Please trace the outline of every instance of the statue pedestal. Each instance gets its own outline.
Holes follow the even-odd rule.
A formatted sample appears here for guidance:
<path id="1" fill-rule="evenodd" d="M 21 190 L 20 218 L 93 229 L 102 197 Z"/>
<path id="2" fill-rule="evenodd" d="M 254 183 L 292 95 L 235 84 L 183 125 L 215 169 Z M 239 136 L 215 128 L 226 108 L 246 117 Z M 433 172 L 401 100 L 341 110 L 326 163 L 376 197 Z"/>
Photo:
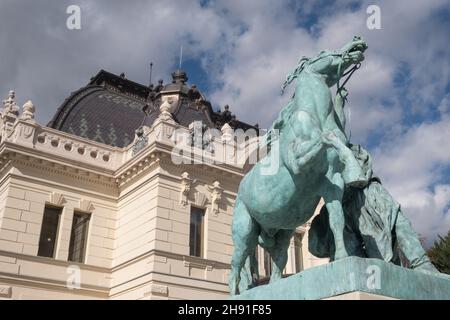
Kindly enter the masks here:
<path id="1" fill-rule="evenodd" d="M 259 286 L 232 298 L 238 300 L 301 300 L 334 299 L 369 300 L 375 299 L 438 300 L 450 300 L 450 276 L 422 272 L 404 268 L 376 259 L 368 259 L 356 257 L 351 257 L 309 269 L 271 284 Z"/>

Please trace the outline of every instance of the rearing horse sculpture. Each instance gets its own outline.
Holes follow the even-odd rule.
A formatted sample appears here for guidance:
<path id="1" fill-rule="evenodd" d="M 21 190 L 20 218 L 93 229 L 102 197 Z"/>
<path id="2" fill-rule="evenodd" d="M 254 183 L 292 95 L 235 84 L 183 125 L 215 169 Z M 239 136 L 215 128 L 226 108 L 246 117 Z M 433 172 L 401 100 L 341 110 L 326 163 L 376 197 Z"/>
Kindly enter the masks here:
<path id="1" fill-rule="evenodd" d="M 287 260 L 287 250 L 291 238 L 296 228 L 310 219 L 322 197 L 329 213 L 329 222 L 335 241 L 335 252 L 332 258 L 336 260 L 348 256 L 343 241 L 344 218 L 341 203 L 345 185 L 361 186 L 368 182 L 352 152 L 347 146 L 348 141 L 343 129 L 345 119 L 339 104 L 343 103 L 341 93 L 336 96 L 337 104 L 333 103 L 330 87 L 338 83 L 346 69 L 363 61 L 366 44 L 360 37 L 354 37 L 352 41 L 338 51 L 322 51 L 316 58 L 302 58 L 296 68 L 287 78 L 283 88 L 296 79 L 295 96 L 284 109 L 269 131 L 268 136 L 276 129 L 280 132 L 277 140 L 270 136 L 271 144 L 278 143 L 278 153 L 274 154 L 274 147 L 267 155 L 279 163 L 277 171 L 273 174 L 265 174 L 261 162 L 257 163 L 241 181 L 235 206 L 232 226 L 234 250 L 231 264 L 232 268 L 229 283 L 231 295 L 247 290 L 252 284 L 252 275 L 245 271 L 250 269 L 249 265 L 255 265 L 255 249 L 258 242 L 269 251 L 273 261 L 273 267 L 270 282 L 280 279 Z M 243 267 L 247 260 L 247 269 Z"/>

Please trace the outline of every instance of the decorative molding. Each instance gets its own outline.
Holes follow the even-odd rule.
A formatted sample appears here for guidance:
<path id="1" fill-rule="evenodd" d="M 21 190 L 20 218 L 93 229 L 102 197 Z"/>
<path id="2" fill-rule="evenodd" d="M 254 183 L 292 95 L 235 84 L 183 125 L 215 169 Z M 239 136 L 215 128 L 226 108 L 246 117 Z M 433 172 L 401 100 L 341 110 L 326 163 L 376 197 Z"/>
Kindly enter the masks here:
<path id="1" fill-rule="evenodd" d="M 144 154 L 140 154 L 135 157 L 131 157 L 131 148 L 118 148 L 91 141 L 49 128 L 43 127 L 36 123 L 20 119 L 15 121 L 12 128 L 14 136 L 5 140 L 6 134 L 2 139 L 6 144 L 6 152 L 12 152 L 16 154 L 13 158 L 13 164 L 21 164 L 44 171 L 46 173 L 61 175 L 90 183 L 100 184 L 110 188 L 120 187 L 134 180 L 155 166 L 165 164 L 175 165 L 172 160 L 170 154 L 173 143 L 168 140 L 180 125 L 163 122 L 153 131 L 151 137 L 144 133 L 148 138 L 152 148 L 146 148 Z M 219 175 L 222 183 L 235 183 L 234 178 L 243 176 L 240 169 L 230 165 L 222 164 L 205 163 L 200 165 L 193 165 L 189 164 L 178 166 L 192 174 L 208 174 Z M 161 138 L 156 137 L 159 131 Z M 205 206 L 202 200 L 200 205 Z"/>
<path id="2" fill-rule="evenodd" d="M 5 286 L 1 285 L 0 288 L 0 297 L 5 298 L 10 298 L 12 295 L 12 287 L 10 286 Z"/>
<path id="3" fill-rule="evenodd" d="M 45 131 L 37 134 L 36 141 L 33 148 L 40 151 L 48 152 L 48 148 L 55 148 L 60 154 L 60 156 L 64 156 L 67 154 L 75 158 L 83 157 L 87 161 L 91 162 L 93 159 L 96 163 L 94 164 L 103 167 L 110 167 L 114 152 L 114 148 L 109 148 L 94 142 L 92 143 L 85 143 L 76 138 L 72 139 L 63 135 L 59 135 L 55 133 Z"/>
<path id="4" fill-rule="evenodd" d="M 184 206 L 186 206 L 188 203 L 188 199 L 189 193 L 191 189 L 192 180 L 189 175 L 188 172 L 183 172 L 181 176 L 181 184 L 180 203 Z"/>
<path id="5" fill-rule="evenodd" d="M 120 90 L 116 87 L 107 83 L 105 83 L 105 88 L 109 90 L 107 91 L 113 91 L 113 92 L 118 94 L 121 96 L 125 96 L 133 99 L 140 103 L 144 103 L 147 101 L 143 97 L 136 94 L 132 94 L 132 93 L 126 91 Z"/>
<path id="6" fill-rule="evenodd" d="M 162 122 L 160 121 L 157 126 L 156 123 L 153 127 L 155 131 L 156 139 L 159 142 L 167 140 L 172 142 L 173 144 L 175 127 L 175 122 L 173 123 Z"/>
<path id="7" fill-rule="evenodd" d="M 215 137 L 210 128 L 205 124 L 201 121 L 193 121 L 189 126 L 189 141 L 191 142 L 191 146 L 195 149 L 202 150 L 207 152 L 214 155 L 215 150 L 214 143 Z M 217 130 L 216 128 L 212 130 Z M 202 154 L 203 156 L 203 151 Z"/>
<path id="8" fill-rule="evenodd" d="M 192 268 L 200 269 L 204 270 L 211 271 L 213 270 L 213 266 L 209 264 L 202 262 L 198 262 L 188 261 L 184 260 L 183 263 L 185 267 Z M 207 262 L 206 260 L 205 262 Z"/>
<path id="9" fill-rule="evenodd" d="M 184 266 L 188 266 L 192 263 L 198 266 L 202 269 L 209 265 L 216 269 L 223 269 L 228 270 L 232 267 L 229 263 L 225 263 L 220 261 L 206 259 L 192 256 L 188 256 L 181 254 L 160 250 L 151 250 L 143 254 L 128 261 L 122 263 L 113 267 L 111 270 L 113 272 L 117 271 L 129 266 L 135 262 L 155 256 L 161 257 L 165 257 L 169 259 L 173 259 L 182 262 Z"/>
<path id="10" fill-rule="evenodd" d="M 178 94 L 172 94 L 162 93 L 161 100 L 162 104 L 163 103 L 167 102 L 170 106 L 170 108 L 169 112 L 172 113 L 176 113 L 178 110 L 181 104 L 180 101 L 180 95 Z"/>
<path id="11" fill-rule="evenodd" d="M 148 145 L 148 138 L 146 134 L 145 136 L 144 127 L 142 126 L 135 130 L 135 140 L 132 149 L 132 156 L 134 156 L 140 151 Z"/>
<path id="12" fill-rule="evenodd" d="M 0 256 L 4 256 L 35 263 L 52 265 L 50 266 L 55 267 L 62 267 L 66 268 L 74 264 L 80 267 L 81 270 L 87 270 L 95 272 L 106 273 L 111 272 L 111 268 L 102 267 L 88 264 L 84 263 L 79 263 L 71 261 L 59 260 L 51 258 L 13 252 L 0 250 Z"/>
<path id="13" fill-rule="evenodd" d="M 160 109 L 160 113 L 158 117 L 156 122 L 158 123 L 162 121 L 171 123 L 175 123 L 175 122 L 171 113 L 172 108 L 171 104 L 173 103 L 173 99 L 167 99 L 161 104 Z"/>
<path id="14" fill-rule="evenodd" d="M 20 125 L 19 134 L 20 135 L 24 135 L 22 136 L 26 139 L 28 139 L 34 135 L 36 129 L 35 126 L 26 124 L 26 125 L 24 124 Z M 32 122 L 31 123 L 35 121 L 31 119 L 32 120 L 24 120 L 30 122 Z"/>
<path id="15" fill-rule="evenodd" d="M 191 269 L 196 268 L 194 269 L 199 269 L 204 271 L 203 277 L 206 281 L 208 278 L 208 272 L 210 272 L 214 270 L 213 265 L 204 262 L 208 262 L 206 261 L 188 261 L 184 260 L 186 259 L 184 256 L 183 261 L 183 263 L 186 268 L 188 268 L 188 272 L 190 276 L 191 274 Z"/>
<path id="16" fill-rule="evenodd" d="M 159 164 L 161 159 L 161 154 L 154 151 L 141 160 L 136 162 L 127 169 L 115 175 L 115 181 L 118 185 L 120 187 L 129 182 L 143 173 Z"/>
<path id="17" fill-rule="evenodd" d="M 163 122 L 151 131 L 152 137 L 145 133 L 154 148 L 147 148 L 145 154 L 139 155 L 137 159 L 131 156 L 132 146 L 127 149 L 112 147 L 91 141 L 49 128 L 43 127 L 38 124 L 20 119 L 15 121 L 12 129 L 15 137 L 4 139 L 8 135 L 3 135 L 3 141 L 17 153 L 30 155 L 20 159 L 21 163 L 55 174 L 60 174 L 91 183 L 100 184 L 110 187 L 119 187 L 128 182 L 132 181 L 143 173 L 143 167 L 147 172 L 148 163 L 140 162 L 142 158 L 153 157 L 150 161 L 153 167 L 158 165 L 158 161 L 174 165 L 170 154 L 173 143 L 169 139 L 180 125 Z M 242 176 L 241 169 L 225 164 L 216 165 L 209 163 L 193 166 L 189 164 L 183 167 L 184 171 L 188 171 L 192 174 L 200 173 L 204 174 L 206 169 L 209 173 L 221 175 L 221 180 L 228 181 L 229 176 Z M 18 161 L 20 157 L 15 157 L 14 162 Z M 63 165 L 55 165 L 55 163 L 66 163 Z M 76 177 L 77 173 L 82 173 L 80 177 Z M 101 176 L 98 182 L 94 180 Z"/>
<path id="18" fill-rule="evenodd" d="M 7 99 L 3 100 L 3 116 L 10 117 L 15 119 L 19 116 L 20 108 L 17 104 L 15 100 L 15 91 L 11 90 L 10 89 Z"/>
<path id="19" fill-rule="evenodd" d="M 63 206 L 66 202 L 66 201 L 63 195 L 59 193 L 55 192 L 53 192 L 50 194 L 49 203 L 52 204 L 56 206 Z"/>
<path id="20" fill-rule="evenodd" d="M 171 161 L 170 154 L 168 159 L 161 159 L 161 164 L 173 166 L 181 170 L 190 172 L 190 174 L 201 177 L 203 176 L 210 177 L 212 173 L 212 175 L 216 176 L 220 175 L 222 180 L 226 181 L 230 183 L 234 184 L 236 180 L 235 176 L 239 179 L 238 182 L 243 178 L 244 174 L 242 170 L 236 171 L 238 170 L 231 171 L 228 169 L 219 169 L 206 163 L 204 164 L 193 165 L 191 164 L 175 164 Z"/>
<path id="21" fill-rule="evenodd" d="M 3 103 L 3 108 L 1 116 L 2 120 L 2 129 L 1 136 L 2 140 L 6 140 L 13 133 L 14 129 L 14 124 L 19 116 L 20 108 L 17 104 L 15 100 L 15 93 L 12 89 L 8 94 L 8 98 L 2 101 Z"/>
<path id="22" fill-rule="evenodd" d="M 208 200 L 207 196 L 204 193 L 200 192 L 196 192 L 194 195 L 194 204 L 199 207 L 204 208 L 206 207 Z"/>
<path id="23" fill-rule="evenodd" d="M 168 296 L 168 286 L 155 284 L 152 284 L 150 287 L 150 291 L 146 293 L 149 293 L 159 295 Z"/>
<path id="24" fill-rule="evenodd" d="M 227 123 L 226 123 L 222 126 L 221 130 L 222 134 L 222 141 L 225 142 L 233 142 L 234 132 L 233 128 Z"/>
<path id="25" fill-rule="evenodd" d="M 91 201 L 90 200 L 82 199 L 79 201 L 79 205 L 78 209 L 85 212 L 92 212 L 94 208 L 94 207 Z"/>
<path id="26" fill-rule="evenodd" d="M 50 161 L 21 154 L 21 153 L 10 152 L 8 153 L 10 160 L 3 165 L 2 170 L 9 164 L 14 165 L 21 165 L 36 169 L 49 174 L 55 174 L 70 178 L 75 180 L 87 182 L 93 184 L 101 185 L 108 188 L 116 188 L 117 186 L 112 176 L 98 174 L 94 174 L 90 171 L 72 167 L 69 165 L 63 165 Z"/>
<path id="27" fill-rule="evenodd" d="M 4 170 L 10 165 L 12 161 L 9 157 L 9 154 L 5 154 L 1 156 L 0 157 L 0 174 Z"/>
<path id="28" fill-rule="evenodd" d="M 215 181 L 212 186 L 208 186 L 208 188 L 211 192 L 211 210 L 214 216 L 217 216 L 219 212 L 219 204 L 222 196 L 223 190 L 221 186 L 219 181 Z"/>

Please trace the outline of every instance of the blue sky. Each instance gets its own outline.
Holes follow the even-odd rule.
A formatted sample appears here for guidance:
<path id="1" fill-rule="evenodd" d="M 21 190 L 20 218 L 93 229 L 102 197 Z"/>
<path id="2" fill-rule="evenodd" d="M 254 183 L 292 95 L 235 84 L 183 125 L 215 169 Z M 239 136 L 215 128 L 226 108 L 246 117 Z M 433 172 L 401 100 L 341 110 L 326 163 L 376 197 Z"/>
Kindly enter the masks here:
<path id="1" fill-rule="evenodd" d="M 348 84 L 351 115 L 350 124 L 353 141 L 367 146 L 375 157 L 376 172 L 399 202 L 415 228 L 430 244 L 438 234 L 446 233 L 450 228 L 450 48 L 449 42 L 450 18 L 450 0 L 412 1 L 408 0 L 366 1 L 341 0 L 333 1 L 286 1 L 245 0 L 121 1 L 51 0 L 29 1 L 2 0 L 0 4 L 0 47 L 3 51 L 0 63 L 0 94 L 6 96 L 9 89 L 15 89 L 20 104 L 31 98 L 37 108 L 37 120 L 43 124 L 47 123 L 60 103 L 73 91 L 84 85 L 102 68 L 115 73 L 125 72 L 129 79 L 147 84 L 149 61 L 154 61 L 154 79 L 162 78 L 167 82 L 179 62 L 179 47 L 183 45 L 184 67 L 188 72 L 189 82 L 197 84 L 217 109 L 227 104 L 241 120 L 267 127 L 290 97 L 290 93 L 280 96 L 280 87 L 285 77 L 302 55 L 313 55 L 323 49 L 336 49 L 351 39 L 353 35 L 363 35 L 369 46 L 364 63 Z M 82 29 L 74 31 L 66 28 L 66 8 L 70 3 L 81 6 Z M 375 3 L 381 8 L 381 30 L 368 30 L 366 8 Z"/>

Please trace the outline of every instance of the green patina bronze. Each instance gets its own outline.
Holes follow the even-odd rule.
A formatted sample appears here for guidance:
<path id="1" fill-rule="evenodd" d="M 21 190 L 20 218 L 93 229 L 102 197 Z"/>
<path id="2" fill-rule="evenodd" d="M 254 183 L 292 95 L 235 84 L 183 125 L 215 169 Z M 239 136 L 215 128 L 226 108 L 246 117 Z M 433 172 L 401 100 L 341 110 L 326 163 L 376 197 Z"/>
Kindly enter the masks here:
<path id="1" fill-rule="evenodd" d="M 302 272 L 268 285 L 256 287 L 232 298 L 238 300 L 307 300 L 326 299 L 334 297 L 339 299 L 343 294 L 345 299 L 350 299 L 346 294 L 364 293 L 377 296 L 362 297 L 358 298 L 354 297 L 351 299 L 371 299 L 388 298 L 412 300 L 450 300 L 450 280 L 443 274 L 434 274 L 423 272 L 419 272 L 392 264 L 379 259 L 369 258 L 349 257 L 334 262 L 308 269 Z"/>
<path id="2" fill-rule="evenodd" d="M 400 248 L 410 263 L 410 267 L 433 273 L 437 272 L 427 258 L 418 238 L 401 212 L 400 207 L 384 188 L 378 179 L 373 177 L 370 155 L 361 147 L 350 144 L 345 133 L 345 122 L 344 105 L 347 92 L 344 87 L 339 85 L 342 77 L 355 71 L 363 60 L 367 45 L 359 36 L 337 51 L 323 51 L 313 58 L 301 58 L 295 69 L 287 77 L 282 89 L 295 80 L 295 94 L 269 130 L 264 140 L 269 150 L 266 160 L 279 164 L 274 172 L 266 173 L 264 161 L 257 163 L 243 179 L 240 185 L 233 215 L 232 232 L 234 246 L 229 283 L 231 295 L 241 294 L 255 285 L 258 274 L 255 250 L 258 244 L 270 252 L 273 267 L 269 285 L 280 279 L 287 262 L 287 249 L 296 228 L 305 223 L 311 218 L 321 198 L 325 201 L 322 211 L 315 219 L 310 232 L 310 249 L 313 254 L 335 261 L 351 256 L 382 259 L 388 262 L 397 263 L 396 247 Z M 337 84 L 338 89 L 334 101 L 330 88 Z"/>
<path id="3" fill-rule="evenodd" d="M 269 135 L 269 144 L 277 143 L 280 151 L 274 154 L 269 153 L 268 157 L 279 163 L 278 170 L 271 174 L 264 174 L 264 169 L 259 161 L 244 178 L 240 185 L 233 216 L 233 233 L 234 251 L 232 259 L 232 269 L 229 282 L 232 295 L 244 290 L 252 285 L 252 276 L 243 267 L 247 259 L 254 266 L 254 252 L 259 238 L 262 245 L 270 252 L 274 265 L 271 282 L 280 279 L 287 260 L 287 247 L 295 229 L 309 220 L 322 197 L 329 212 L 330 226 L 333 232 L 335 247 L 332 259 L 340 259 L 348 256 L 344 243 L 343 235 L 345 223 L 341 202 L 345 186 L 363 186 L 368 182 L 351 150 L 347 147 L 348 141 L 344 131 L 344 118 L 342 113 L 335 110 L 342 109 L 342 101 L 334 104 L 330 88 L 336 84 L 348 68 L 363 61 L 367 44 L 359 37 L 355 37 L 339 51 L 323 51 L 314 58 L 302 58 L 295 69 L 287 78 L 282 90 L 296 79 L 295 95 L 288 105 L 282 110 Z M 280 132 L 275 142 L 273 135 L 274 129 Z"/>
<path id="4" fill-rule="evenodd" d="M 344 237 L 344 243 L 350 255 L 366 258 L 376 258 L 399 265 L 407 263 L 408 268 L 436 273 L 437 269 L 433 266 L 426 254 L 417 235 L 412 228 L 409 221 L 402 212 L 400 204 L 396 202 L 382 184 L 378 177 L 373 176 L 372 159 L 368 151 L 358 145 L 349 145 L 360 164 L 369 182 L 364 188 L 346 187 L 343 199 L 343 207 L 345 220 Z M 319 215 L 313 219 L 309 233 L 309 249 L 312 254 L 318 257 L 325 258 L 333 256 L 334 244 L 331 234 L 331 229 L 329 225 L 327 208 L 323 207 Z M 403 255 L 407 261 L 401 260 L 399 254 Z"/>

